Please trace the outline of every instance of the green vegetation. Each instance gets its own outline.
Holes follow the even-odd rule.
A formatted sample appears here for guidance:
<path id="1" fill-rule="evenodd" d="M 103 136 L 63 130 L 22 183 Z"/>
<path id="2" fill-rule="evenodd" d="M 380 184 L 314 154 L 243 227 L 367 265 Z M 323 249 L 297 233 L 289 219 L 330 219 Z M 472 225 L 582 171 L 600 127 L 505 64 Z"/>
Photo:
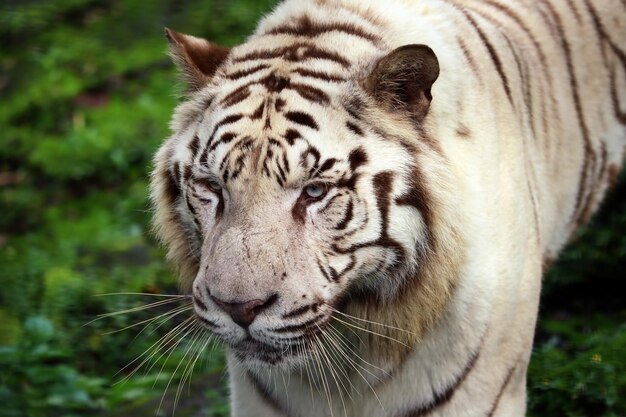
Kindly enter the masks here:
<path id="1" fill-rule="evenodd" d="M 167 351 L 174 343 L 164 340 L 165 355 L 154 355 L 152 363 L 123 383 L 115 383 L 129 375 L 134 365 L 124 368 L 168 331 L 183 323 L 185 313 L 159 322 L 140 333 L 142 325 L 114 334 L 106 334 L 167 312 L 177 303 L 157 305 L 148 311 L 119 315 L 86 324 L 99 315 L 163 299 L 130 295 L 96 296 L 120 291 L 165 294 L 176 293 L 176 283 L 150 233 L 147 182 L 153 152 L 168 133 L 167 122 L 176 101 L 176 76 L 166 56 L 162 27 L 167 26 L 229 45 L 239 43 L 253 28 L 260 15 L 270 9 L 274 0 L 206 0 L 201 2 L 157 1 L 58 0 L 43 2 L 10 2 L 0 5 L 0 213 L 0 416 L 30 417 L 106 415 L 110 416 L 153 415 L 171 377 L 173 382 L 161 409 L 169 414 L 183 368 L 176 369 L 189 344 Z M 529 375 L 530 412 L 534 416 L 626 416 L 626 309 L 617 290 L 626 262 L 626 180 L 622 184 L 595 223 L 550 272 L 542 304 L 542 319 Z M 218 350 L 197 367 L 195 381 L 210 381 L 193 387 L 193 392 L 203 392 L 205 407 L 198 415 L 185 390 L 178 405 L 178 415 L 228 416 L 222 354 Z"/>

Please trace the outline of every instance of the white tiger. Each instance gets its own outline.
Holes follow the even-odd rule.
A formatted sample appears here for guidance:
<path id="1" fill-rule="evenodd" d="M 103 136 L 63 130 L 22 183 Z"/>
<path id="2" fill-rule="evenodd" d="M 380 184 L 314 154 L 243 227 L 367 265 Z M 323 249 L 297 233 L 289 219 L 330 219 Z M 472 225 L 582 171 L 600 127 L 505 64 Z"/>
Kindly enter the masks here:
<path id="1" fill-rule="evenodd" d="M 158 152 L 152 183 L 156 230 L 169 249 L 169 258 L 180 267 L 182 290 L 193 295 L 196 318 L 228 346 L 233 416 L 389 416 L 524 416 L 526 371 L 532 345 L 542 272 L 577 228 L 588 220 L 619 170 L 626 143 L 626 2 L 622 0 L 394 0 L 288 0 L 275 9 L 244 44 L 227 50 L 205 40 L 167 30 L 172 56 L 184 72 L 189 88 L 186 101 L 177 108 L 171 125 L 173 133 Z"/>

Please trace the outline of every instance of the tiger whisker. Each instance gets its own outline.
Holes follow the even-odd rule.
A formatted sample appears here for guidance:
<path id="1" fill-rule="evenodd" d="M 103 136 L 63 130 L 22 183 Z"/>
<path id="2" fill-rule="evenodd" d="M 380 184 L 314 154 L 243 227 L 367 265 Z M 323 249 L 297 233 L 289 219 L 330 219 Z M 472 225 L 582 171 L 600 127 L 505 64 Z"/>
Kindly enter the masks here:
<path id="1" fill-rule="evenodd" d="M 319 347 L 320 343 L 318 335 L 314 334 L 314 337 L 316 341 L 313 351 L 314 356 L 316 365 L 320 376 L 320 382 L 324 391 L 325 392 L 331 417 L 334 417 L 333 409 L 332 405 L 330 388 L 326 376 L 323 365 L 320 358 Z"/>
<path id="2" fill-rule="evenodd" d="M 289 402 L 288 385 L 285 379 L 284 371 L 280 373 L 283 383 L 284 390 L 286 397 L 287 403 Z"/>
<path id="3" fill-rule="evenodd" d="M 173 411 L 176 409 L 179 400 L 183 390 L 187 377 L 188 371 L 192 369 L 192 366 L 198 358 L 201 353 L 201 348 L 206 340 L 206 334 L 202 333 L 198 333 L 191 343 L 189 350 L 192 351 L 195 349 L 194 353 L 191 354 L 190 359 L 185 366 L 183 370 L 182 375 L 177 388 L 174 402 Z M 184 362 L 185 357 L 182 358 L 180 364 Z"/>
<path id="4" fill-rule="evenodd" d="M 149 309 L 165 305 L 179 302 L 182 299 L 168 299 L 164 300 L 161 300 L 139 306 L 117 311 L 97 315 L 98 318 L 104 318 L 116 316 L 118 315 L 131 313 Z"/>
<path id="5" fill-rule="evenodd" d="M 349 345 L 349 341 L 339 330 L 331 326 L 327 328 L 329 332 L 333 332 L 336 336 L 338 341 L 347 349 L 348 349 L 351 354 L 357 358 L 362 362 L 367 365 L 383 373 L 387 376 L 389 376 L 389 372 L 367 361 L 363 358 L 355 351 L 353 347 Z M 373 377 L 377 379 L 381 379 L 380 378 L 365 368 L 359 365 L 363 370 L 367 372 Z"/>
<path id="6" fill-rule="evenodd" d="M 317 383 L 317 378 L 315 378 L 314 363 L 312 363 L 307 360 L 305 362 L 307 369 L 307 374 L 308 380 L 315 384 L 315 388 L 317 392 L 321 394 L 321 387 Z M 307 339 L 308 347 L 310 354 L 306 356 L 311 359 L 315 362 L 315 360 L 312 355 L 315 348 L 313 341 L 311 340 L 309 335 Z M 310 386 L 312 402 L 314 403 L 315 396 L 313 394 L 313 384 L 309 384 Z"/>
<path id="7" fill-rule="evenodd" d="M 198 336 L 199 332 L 203 330 L 195 320 L 194 324 L 191 337 L 191 341 L 189 345 L 185 350 L 183 356 L 174 370 L 167 383 L 164 389 L 161 399 L 157 408 L 157 415 L 159 414 L 165 398 L 165 395 L 173 380 L 178 370 L 186 358 Z M 172 415 L 174 415 L 177 402 L 177 398 L 176 396 L 172 412 Z M 171 351 L 167 358 L 165 363 L 167 363 L 171 354 Z"/>
<path id="8" fill-rule="evenodd" d="M 162 341 L 169 337 L 174 333 L 182 326 L 189 323 L 189 319 L 187 319 L 169 331 L 150 346 L 141 354 L 134 359 L 116 372 L 115 376 L 116 376 L 132 365 L 146 355 L 151 354 L 151 357 L 159 349 L 158 347 Z M 145 358 L 136 368 L 134 368 L 130 375 L 127 375 L 121 382 L 122 382 L 134 374 L 138 369 L 142 367 L 146 360 Z"/>
<path id="9" fill-rule="evenodd" d="M 188 386 L 189 392 L 191 389 L 191 379 L 193 378 L 193 374 L 197 361 L 201 358 L 202 354 L 206 349 L 213 339 L 213 335 L 207 332 L 202 343 L 199 347 L 195 358 L 191 365 L 188 375 Z"/>
<path id="10" fill-rule="evenodd" d="M 303 346 L 297 345 L 298 354 L 302 359 L 303 357 L 304 371 L 306 372 L 307 380 L 308 381 L 312 381 L 312 377 L 309 371 L 308 361 L 308 357 L 305 353 L 305 344 L 301 345 Z M 312 384 L 309 384 L 311 399 L 312 404 L 314 404 L 314 398 Z M 300 384 L 304 383 L 303 382 L 302 377 L 303 376 L 301 371 L 300 376 Z"/>
<path id="11" fill-rule="evenodd" d="M 348 374 L 342 365 L 340 359 L 335 356 L 332 349 L 327 349 L 323 344 L 322 347 L 327 354 L 329 361 L 334 365 L 349 384 L 351 389 L 349 391 L 344 382 L 341 378 L 336 378 L 342 386 L 346 392 L 350 400 L 353 400 L 351 393 L 355 388 L 350 379 Z M 322 343 L 325 339 L 329 339 L 333 336 L 324 331 L 318 324 L 317 326 L 319 331 L 322 336 Z"/>
<path id="12" fill-rule="evenodd" d="M 334 319 L 348 326 L 355 328 L 364 332 L 390 340 L 400 344 L 408 348 L 409 346 L 404 343 L 401 341 L 390 336 L 384 335 L 364 328 L 347 322 L 338 318 L 335 315 Z"/>
<path id="13" fill-rule="evenodd" d="M 147 324 L 141 329 L 140 333 L 144 331 L 151 323 L 160 319 L 167 315 L 166 319 L 170 320 L 169 319 L 179 314 L 192 309 L 193 308 L 190 304 L 189 306 L 181 306 L 174 308 L 174 309 L 156 316 L 127 326 L 120 329 L 113 330 L 106 332 L 102 333 L 102 335 L 107 335 L 121 332 L 140 325 Z"/>
<path id="14" fill-rule="evenodd" d="M 320 333 L 321 337 L 317 339 L 320 340 L 319 346 L 321 355 L 324 357 L 328 366 L 328 369 L 332 377 L 336 382 L 337 391 L 339 394 L 340 399 L 344 412 L 344 416 L 347 417 L 347 411 L 344 398 L 342 391 L 342 388 L 346 390 L 347 394 L 347 389 L 344 384 L 342 380 L 335 371 L 334 367 L 336 364 L 332 362 L 328 353 L 327 352 L 322 339 L 325 333 Z M 338 367 L 340 370 L 341 368 L 339 365 Z"/>
<path id="15" fill-rule="evenodd" d="M 350 359 L 346 354 L 342 348 L 338 346 L 334 339 L 336 336 L 329 332 L 323 329 L 319 329 L 322 335 L 332 345 L 328 347 L 334 347 L 334 349 L 329 349 L 328 351 L 330 356 L 350 386 L 350 390 L 349 391 L 345 385 L 346 384 L 342 384 L 349 398 L 353 401 L 352 394 L 354 392 L 359 393 L 352 381 L 348 372 L 343 365 L 342 359 Z"/>
<path id="16" fill-rule="evenodd" d="M 182 313 L 186 312 L 193 308 L 192 306 L 187 306 L 191 308 L 186 309 L 182 309 L 179 311 L 176 309 L 170 311 L 172 314 L 162 318 L 156 321 L 161 321 L 157 323 L 150 323 L 150 325 L 147 325 L 142 328 L 135 337 L 136 338 L 142 333 L 149 327 L 153 324 L 156 324 L 151 331 L 146 334 L 150 335 L 157 331 L 160 327 L 167 323 L 173 318 L 177 316 Z"/>
<path id="17" fill-rule="evenodd" d="M 191 378 L 190 371 L 191 373 L 193 369 L 193 367 L 200 356 L 202 352 L 203 346 L 206 346 L 208 335 L 200 332 L 197 336 L 193 344 L 195 345 L 192 348 L 193 353 L 191 354 L 190 359 L 187 363 L 183 369 L 181 379 L 178 386 L 177 391 L 176 397 L 178 398 L 180 393 L 184 390 L 185 383 L 188 379 L 189 383 L 189 387 L 188 389 L 190 392 Z"/>
<path id="18" fill-rule="evenodd" d="M 180 298 L 180 299 L 187 298 L 191 298 L 191 295 L 179 294 L 156 294 L 152 293 L 132 292 L 114 292 L 116 293 L 111 293 L 93 294 L 94 297 L 112 296 L 123 295 L 133 295 L 144 296 L 157 297 Z"/>
<path id="19" fill-rule="evenodd" d="M 150 354 L 155 347 L 160 345 L 161 342 L 176 333 L 178 329 L 187 327 L 190 324 L 193 317 L 190 317 L 169 331 L 155 342 L 149 347 L 140 355 L 132 361 L 119 370 L 115 375 L 117 375 L 122 372 L 129 367 L 146 355 Z M 149 357 L 145 359 L 126 377 L 119 382 L 125 381 L 137 372 L 137 370 L 141 368 L 149 358 L 153 356 L 159 349 L 158 347 Z"/>
<path id="20" fill-rule="evenodd" d="M 335 313 L 356 321 L 359 321 L 391 329 L 396 330 L 415 336 L 417 335 L 416 333 L 397 327 L 381 323 L 360 318 L 340 311 L 336 309 L 329 305 L 329 309 Z"/>
<path id="21" fill-rule="evenodd" d="M 167 347 L 155 361 L 148 368 L 145 373 L 147 375 L 158 363 L 164 356 L 166 356 L 159 370 L 157 379 L 159 378 L 169 360 L 171 356 L 180 344 L 191 334 L 192 338 L 197 334 L 200 327 L 197 321 L 191 321 L 185 328 L 180 330 L 176 335 L 172 336 L 172 338 L 178 338 L 171 346 Z M 157 348 L 155 353 L 161 352 L 162 346 L 165 342 L 164 340 L 158 348 Z"/>
<path id="22" fill-rule="evenodd" d="M 143 375 L 148 375 L 155 365 L 166 355 L 167 356 L 159 371 L 153 385 L 153 389 L 156 385 L 156 383 L 160 378 L 161 374 L 171 355 L 180 344 L 194 329 L 193 322 L 184 328 L 186 329 L 179 331 L 176 337 L 180 335 L 179 339 L 172 345 L 163 351 L 162 350 L 162 344 L 153 349 L 149 356 L 142 361 L 131 373 L 127 378 L 131 377 L 142 368 L 147 362 L 149 365 Z M 152 360 L 159 352 L 161 355 L 153 361 Z"/>
<path id="23" fill-rule="evenodd" d="M 190 368 L 187 381 L 188 381 L 188 389 L 190 393 L 191 387 L 191 381 L 193 377 L 193 373 L 195 368 L 196 363 L 200 358 L 207 347 L 212 340 L 213 338 L 211 334 L 209 333 L 208 332 L 204 339 L 204 341 L 199 347 L 195 358 Z"/>
<path id="24" fill-rule="evenodd" d="M 377 400 L 381 408 L 385 411 L 384 407 L 381 401 L 376 392 L 365 376 L 360 372 L 358 368 L 360 368 L 371 375 L 376 379 L 381 380 L 378 377 L 368 370 L 361 365 L 355 362 L 346 352 L 339 348 L 338 347 L 338 351 L 343 352 L 344 356 L 352 367 L 363 380 L 369 388 Z M 349 350 L 358 358 L 365 363 L 378 369 L 381 368 L 376 367 L 363 359 L 357 354 L 348 347 Z M 339 332 L 331 326 L 327 329 L 333 330 L 338 334 L 336 335 L 343 337 L 340 332 Z M 342 342 L 340 337 L 335 336 L 337 342 Z"/>
<path id="25" fill-rule="evenodd" d="M 97 321 L 107 318 L 130 313 L 137 312 L 169 304 L 173 303 L 178 302 L 183 299 L 171 299 L 167 300 L 163 300 L 141 306 L 131 308 L 108 313 L 100 314 L 94 319 L 84 324 L 83 327 L 87 326 Z"/>
<path id="26" fill-rule="evenodd" d="M 362 370 L 370 375 L 375 378 L 379 378 L 375 374 L 357 362 L 354 358 L 355 357 L 359 359 L 362 362 L 375 368 L 375 366 L 366 361 L 360 356 L 345 342 L 341 339 L 342 335 L 334 329 L 328 328 L 327 331 L 329 338 L 335 345 L 338 351 L 343 353 L 344 357 L 353 368 L 358 371 L 357 367 L 362 369 Z M 336 333 L 333 333 L 332 330 L 335 330 Z M 352 354 L 351 357 L 348 353 Z"/>

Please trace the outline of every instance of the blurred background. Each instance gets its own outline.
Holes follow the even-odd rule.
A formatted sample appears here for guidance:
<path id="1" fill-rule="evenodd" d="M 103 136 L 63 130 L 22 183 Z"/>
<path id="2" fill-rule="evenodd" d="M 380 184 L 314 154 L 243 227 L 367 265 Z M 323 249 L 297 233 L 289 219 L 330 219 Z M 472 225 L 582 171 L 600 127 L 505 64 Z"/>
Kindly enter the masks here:
<path id="1" fill-rule="evenodd" d="M 222 351 L 208 343 L 190 379 L 187 364 L 202 340 L 192 346 L 193 335 L 177 345 L 177 338 L 163 337 L 170 330 L 184 334 L 183 320 L 188 314 L 174 298 L 160 295 L 176 294 L 176 282 L 150 232 L 147 187 L 152 155 L 168 132 L 167 122 L 179 96 L 175 73 L 165 53 L 164 25 L 229 46 L 243 41 L 260 17 L 276 3 L 272 0 L 185 0 L 153 1 L 55 0 L 43 1 L 3 0 L 0 4 L 0 417 L 101 416 L 111 417 L 171 415 L 176 402 L 176 417 L 228 416 L 227 391 Z M 532 362 L 529 371 L 529 416 L 626 416 L 626 304 L 623 290 L 626 279 L 626 178 L 623 174 L 601 212 L 546 276 Z M 120 292 L 149 294 L 101 295 Z M 156 301 L 149 309 L 138 308 Z"/>

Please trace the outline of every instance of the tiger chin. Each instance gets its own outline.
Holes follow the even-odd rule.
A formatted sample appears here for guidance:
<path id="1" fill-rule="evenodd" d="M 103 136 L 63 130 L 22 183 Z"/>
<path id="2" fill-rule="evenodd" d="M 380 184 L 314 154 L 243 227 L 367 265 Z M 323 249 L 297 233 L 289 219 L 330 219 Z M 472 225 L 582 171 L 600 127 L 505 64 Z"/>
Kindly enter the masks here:
<path id="1" fill-rule="evenodd" d="M 242 45 L 226 49 L 203 39 L 166 29 L 172 58 L 180 69 L 188 91 L 171 119 L 172 134 L 157 153 L 151 185 L 155 229 L 180 273 L 181 290 L 192 297 L 196 320 L 227 345 L 233 416 L 307 417 L 326 416 L 524 416 L 526 371 L 532 346 L 542 274 L 574 232 L 590 218 L 620 169 L 626 142 L 626 8 L 621 1 L 557 0 L 509 3 L 496 0 L 400 1 L 290 0 L 280 4 Z"/>

